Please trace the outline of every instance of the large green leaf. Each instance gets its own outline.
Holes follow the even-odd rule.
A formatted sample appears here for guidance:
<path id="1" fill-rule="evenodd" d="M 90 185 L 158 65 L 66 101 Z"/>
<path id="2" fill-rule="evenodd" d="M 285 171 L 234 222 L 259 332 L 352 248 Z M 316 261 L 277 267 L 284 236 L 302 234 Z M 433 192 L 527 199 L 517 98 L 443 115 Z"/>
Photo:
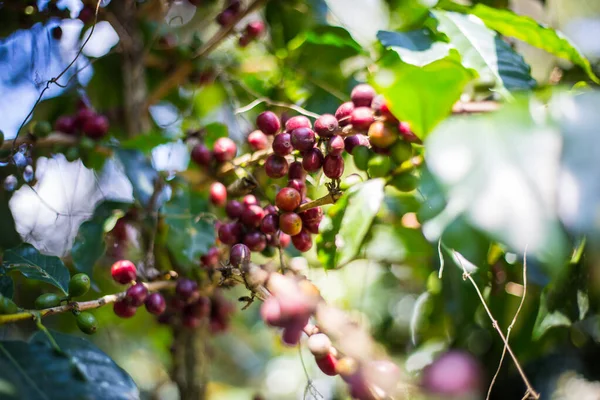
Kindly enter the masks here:
<path id="1" fill-rule="evenodd" d="M 569 317 L 559 310 L 550 311 L 547 305 L 546 294 L 544 291 L 541 296 L 539 308 L 532 334 L 532 338 L 536 340 L 540 339 L 549 329 L 561 326 L 566 327 L 570 326 L 572 322 Z"/>
<path id="2" fill-rule="evenodd" d="M 451 45 L 460 53 L 463 65 L 476 71 L 483 82 L 490 84 L 501 94 L 505 97 L 511 97 L 507 90 L 533 88 L 536 83 L 530 75 L 530 68 L 524 61 L 522 57 L 517 54 L 504 42 L 498 37 L 497 33 L 485 26 L 481 20 L 476 17 L 454 12 L 438 10 L 432 12 L 438 23 L 437 29 L 448 37 Z"/>
<path id="3" fill-rule="evenodd" d="M 402 61 L 406 63 L 421 67 L 448 56 L 451 46 L 447 43 L 435 40 L 433 33 L 427 29 L 421 29 L 405 32 L 378 31 L 377 36 L 383 46 L 398 53 Z"/>
<path id="4" fill-rule="evenodd" d="M 3 266 L 8 271 L 15 270 L 20 272 L 28 278 L 45 282 L 50 284 L 60 289 L 65 294 L 67 294 L 70 275 L 68 270 L 59 257 L 53 256 L 46 256 L 41 254 L 32 246 L 28 244 L 23 244 L 18 247 L 6 250 L 4 254 L 4 261 Z"/>
<path id="5" fill-rule="evenodd" d="M 120 142 L 120 148 L 124 149 L 137 150 L 141 151 L 145 153 L 149 153 L 157 146 L 168 143 L 172 140 L 172 138 L 167 137 L 160 131 L 155 131 L 145 135 L 138 135 L 132 138 L 129 138 Z"/>
<path id="6" fill-rule="evenodd" d="M 372 227 L 371 231 L 370 240 L 364 245 L 365 254 L 365 258 L 372 260 L 393 263 L 399 263 L 404 262 L 408 259 L 424 259 L 431 256 L 431 247 L 419 230 L 393 226 L 389 225 L 377 224 Z"/>
<path id="7" fill-rule="evenodd" d="M 321 231 L 316 240 L 318 257 L 326 269 L 339 267 L 353 260 L 359 252 L 366 236 L 369 232 L 374 218 L 378 213 L 384 198 L 384 181 L 380 179 L 374 179 L 354 186 L 346 192 L 334 207 L 328 212 L 328 216 L 322 223 Z"/>
<path id="8" fill-rule="evenodd" d="M 588 60 L 584 57 L 576 46 L 566 37 L 560 32 L 541 24 L 529 17 L 516 14 L 511 11 L 503 9 L 497 9 L 480 4 L 478 4 L 472 8 L 460 6 L 449 1 L 443 1 L 440 6 L 447 9 L 460 11 L 466 13 L 470 13 L 478 17 L 490 28 L 497 31 L 502 35 L 512 37 L 544 50 L 558 57 L 568 60 L 581 67 L 593 82 L 600 83 L 600 79 L 595 75 Z"/>
<path id="9" fill-rule="evenodd" d="M 415 66 L 399 60 L 395 53 L 389 54 L 379 63 L 381 68 L 371 81 L 389 102 L 393 114 L 401 120 L 409 122 L 414 133 L 421 138 L 426 137 L 435 126 L 450 114 L 453 106 L 459 99 L 465 86 L 472 78 L 473 74 L 461 64 L 460 57 L 455 50 L 451 49 L 448 56 L 434 61 L 422 67 Z"/>
<path id="10" fill-rule="evenodd" d="M 138 389 L 129 375 L 104 353 L 90 342 L 84 339 L 59 333 L 53 331 L 52 335 L 63 354 L 56 351 L 51 345 L 46 335 L 42 333 L 36 334 L 29 342 L 15 341 L 0 342 L 0 376 L 9 377 L 10 388 L 1 394 L 3 399 L 36 399 L 45 400 L 62 399 L 131 400 L 140 398 Z"/>

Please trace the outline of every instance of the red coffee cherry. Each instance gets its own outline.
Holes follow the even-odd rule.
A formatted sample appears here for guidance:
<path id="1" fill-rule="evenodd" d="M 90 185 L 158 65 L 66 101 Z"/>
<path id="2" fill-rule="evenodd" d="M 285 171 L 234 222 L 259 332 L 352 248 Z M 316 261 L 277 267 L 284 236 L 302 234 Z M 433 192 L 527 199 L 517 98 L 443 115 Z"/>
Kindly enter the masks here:
<path id="1" fill-rule="evenodd" d="M 139 282 L 127 289 L 126 293 L 125 298 L 129 304 L 135 307 L 141 306 L 144 302 L 148 294 L 148 290 L 144 284 Z"/>
<path id="2" fill-rule="evenodd" d="M 276 196 L 275 203 L 278 208 L 283 211 L 292 211 L 296 209 L 300 204 L 302 197 L 300 193 L 296 190 L 292 188 L 286 187 L 280 190 Z"/>
<path id="3" fill-rule="evenodd" d="M 351 95 L 351 99 L 356 107 L 371 107 L 372 102 L 376 95 L 374 88 L 367 84 L 359 84 L 352 89 Z"/>
<path id="4" fill-rule="evenodd" d="M 301 127 L 303 128 L 298 128 L 291 131 L 291 143 L 294 149 L 298 150 L 302 152 L 308 151 L 315 147 L 316 141 L 315 133 L 311 129 L 306 127 Z"/>
<path id="5" fill-rule="evenodd" d="M 339 106 L 335 113 L 335 117 L 338 121 L 339 122 L 339 126 L 345 126 L 349 124 L 350 124 L 350 116 L 354 109 L 354 104 L 351 102 L 345 102 Z"/>
<path id="6" fill-rule="evenodd" d="M 310 209 L 309 209 L 299 214 L 303 221 L 303 223 L 315 222 L 319 222 L 322 220 L 323 216 L 323 211 L 322 207 L 315 207 Z"/>
<path id="7" fill-rule="evenodd" d="M 373 110 L 368 107 L 356 107 L 352 112 L 350 118 L 350 122 L 353 128 L 357 130 L 361 130 L 366 131 L 369 127 L 374 121 L 374 117 Z"/>
<path id="8" fill-rule="evenodd" d="M 400 122 L 398 125 L 398 130 L 399 132 L 406 141 L 410 142 L 419 143 L 420 139 L 413 133 L 408 122 Z"/>
<path id="9" fill-rule="evenodd" d="M 214 145 L 213 150 L 214 158 L 219 162 L 223 162 L 232 160 L 236 156 L 237 148 L 235 142 L 229 138 L 225 137 L 217 139 Z"/>
<path id="10" fill-rule="evenodd" d="M 279 216 L 275 214 L 268 214 L 262 219 L 260 230 L 265 234 L 275 234 L 279 227 Z"/>
<path id="11" fill-rule="evenodd" d="M 123 299 L 114 303 L 113 308 L 114 313 L 118 316 L 122 318 L 129 318 L 133 316 L 137 312 L 137 307 L 130 304 L 127 299 Z"/>
<path id="12" fill-rule="evenodd" d="M 265 164 L 265 171 L 267 175 L 272 178 L 279 178 L 284 177 L 287 173 L 289 168 L 287 160 L 283 157 L 275 154 L 272 154 L 266 159 Z"/>
<path id="13" fill-rule="evenodd" d="M 145 303 L 146 310 L 150 313 L 156 315 L 160 315 L 165 311 L 166 307 L 166 303 L 163 296 L 159 293 L 152 293 L 146 298 Z"/>
<path id="14" fill-rule="evenodd" d="M 345 148 L 345 145 L 344 140 L 341 136 L 335 135 L 330 138 L 327 144 L 327 147 L 328 155 L 337 156 L 341 155 Z"/>
<path id="15" fill-rule="evenodd" d="M 117 282 L 123 284 L 129 283 L 135 279 L 137 275 L 137 270 L 135 266 L 131 261 L 125 260 L 119 260 L 112 265 L 111 270 L 111 274 L 113 279 Z"/>
<path id="16" fill-rule="evenodd" d="M 250 262 L 251 254 L 250 250 L 248 246 L 244 244 L 237 244 L 231 247 L 230 253 L 229 264 L 233 267 L 241 269 L 245 266 Z"/>
<path id="17" fill-rule="evenodd" d="M 261 21 L 253 21 L 247 24 L 245 31 L 248 36 L 253 39 L 258 37 L 259 36 L 264 32 L 265 28 L 265 24 Z"/>
<path id="18" fill-rule="evenodd" d="M 240 218 L 245 208 L 244 205 L 240 202 L 236 200 L 231 200 L 226 204 L 225 211 L 228 217 L 232 219 L 235 219 Z"/>
<path id="19" fill-rule="evenodd" d="M 210 313 L 211 306 L 211 302 L 209 298 L 205 296 L 201 296 L 194 302 L 190 304 L 185 305 L 182 310 L 184 316 L 192 316 L 201 319 L 206 318 Z"/>
<path id="20" fill-rule="evenodd" d="M 336 368 L 337 363 L 338 359 L 331 354 L 328 354 L 320 358 L 316 357 L 315 358 L 316 363 L 320 370 L 327 375 L 332 376 L 337 375 Z"/>
<path id="21" fill-rule="evenodd" d="M 393 131 L 391 127 L 381 121 L 374 121 L 369 128 L 368 132 L 369 142 L 374 146 L 386 149 L 392 145 L 397 139 L 397 133 Z"/>
<path id="22" fill-rule="evenodd" d="M 257 205 L 251 205 L 244 210 L 241 217 L 241 222 L 245 225 L 249 227 L 258 227 L 266 214 L 263 208 Z"/>
<path id="23" fill-rule="evenodd" d="M 291 237 L 290 235 L 280 231 L 278 239 L 279 240 L 279 244 L 282 248 L 286 248 L 290 245 L 291 241 Z"/>
<path id="24" fill-rule="evenodd" d="M 312 248 L 312 239 L 310 233 L 306 229 L 302 229 L 300 232 L 295 235 L 292 235 L 291 241 L 295 248 L 302 252 L 306 252 Z"/>
<path id="25" fill-rule="evenodd" d="M 85 135 L 93 139 L 100 139 L 105 136 L 108 132 L 109 128 L 109 123 L 108 118 L 102 115 L 96 115 L 92 118 L 87 119 L 83 124 L 82 130 Z"/>
<path id="26" fill-rule="evenodd" d="M 206 254 L 200 257 L 201 262 L 203 266 L 207 267 L 211 267 L 217 265 L 219 261 L 219 257 L 220 255 L 219 251 L 217 247 L 211 247 Z"/>
<path id="27" fill-rule="evenodd" d="M 272 146 L 274 153 L 280 156 L 285 156 L 291 154 L 294 148 L 293 148 L 291 140 L 291 135 L 288 133 L 282 133 L 277 135 L 276 135 L 273 141 Z"/>
<path id="28" fill-rule="evenodd" d="M 338 156 L 329 155 L 325 157 L 323 165 L 323 172 L 328 178 L 333 179 L 337 179 L 341 177 L 344 171 L 344 161 L 342 157 Z"/>
<path id="29" fill-rule="evenodd" d="M 306 198 L 307 188 L 305 182 L 297 179 L 293 179 L 289 181 L 287 186 L 296 190 L 300 193 L 302 199 Z"/>
<path id="30" fill-rule="evenodd" d="M 216 20 L 219 25 L 224 27 L 227 26 L 231 25 L 235 19 L 237 13 L 234 11 L 230 9 L 225 9 L 217 15 Z"/>
<path id="31" fill-rule="evenodd" d="M 76 125 L 78 129 L 82 129 L 84 125 L 88 120 L 92 120 L 97 116 L 96 112 L 91 109 L 86 107 L 79 108 L 75 116 Z"/>
<path id="32" fill-rule="evenodd" d="M 227 199 L 227 189 L 222 183 L 218 182 L 211 183 L 209 195 L 211 203 L 216 206 L 221 207 L 225 206 Z"/>
<path id="33" fill-rule="evenodd" d="M 321 151 L 317 148 L 313 148 L 303 154 L 302 165 L 304 169 L 309 172 L 317 172 L 321 167 L 324 161 L 324 157 Z"/>
<path id="34" fill-rule="evenodd" d="M 285 128 L 286 132 L 291 132 L 296 129 L 302 128 L 306 128 L 311 129 L 312 125 L 310 121 L 307 117 L 300 115 L 301 116 L 296 116 L 289 119 L 285 122 Z"/>
<path id="35" fill-rule="evenodd" d="M 278 209 L 273 205 L 269 204 L 264 209 L 267 215 L 268 214 L 276 214 L 278 213 Z"/>
<path id="36" fill-rule="evenodd" d="M 268 147 L 268 141 L 267 137 L 263 132 L 259 130 L 255 130 L 249 134 L 247 140 L 250 146 L 254 151 L 263 150 Z"/>
<path id="37" fill-rule="evenodd" d="M 67 116 L 59 116 L 55 122 L 54 128 L 56 131 L 71 135 L 77 133 L 77 128 L 76 121 L 75 117 Z"/>
<path id="38" fill-rule="evenodd" d="M 399 122 L 396 117 L 392 114 L 388 104 L 384 97 L 381 95 L 377 95 L 374 99 L 371 106 L 377 114 L 385 118 L 386 121 L 392 123 L 397 123 Z"/>
<path id="39" fill-rule="evenodd" d="M 331 137 L 337 130 L 339 126 L 338 120 L 334 115 L 328 114 L 323 114 L 316 120 L 314 125 L 314 129 L 317 134 L 322 137 Z"/>
<path id="40" fill-rule="evenodd" d="M 189 300 L 196 296 L 198 292 L 198 286 L 197 282 L 190 279 L 182 278 L 178 280 L 176 286 L 175 291 L 178 296 L 185 301 Z"/>
<path id="41" fill-rule="evenodd" d="M 292 212 L 288 212 L 280 215 L 279 222 L 279 226 L 282 232 L 292 236 L 299 234 L 302 229 L 302 221 L 299 215 Z"/>
<path id="42" fill-rule="evenodd" d="M 275 135 L 279 131 L 281 127 L 281 123 L 279 119 L 276 114 L 270 111 L 265 111 L 258 116 L 256 120 L 256 124 L 259 129 L 267 135 Z"/>
<path id="43" fill-rule="evenodd" d="M 354 148 L 358 146 L 362 146 L 369 147 L 369 143 L 368 138 L 364 135 L 360 134 L 356 134 L 356 135 L 349 136 L 344 139 L 346 152 L 352 154 Z"/>
<path id="44" fill-rule="evenodd" d="M 256 231 L 252 231 L 245 234 L 243 240 L 243 244 L 245 244 L 250 250 L 255 252 L 259 252 L 263 251 L 266 247 L 267 243 L 266 236 L 262 232 Z"/>
<path id="45" fill-rule="evenodd" d="M 243 201 L 242 201 L 245 208 L 250 206 L 253 205 L 259 205 L 259 202 L 255 195 L 249 194 L 245 196 L 244 195 Z"/>
<path id="46" fill-rule="evenodd" d="M 203 144 L 198 144 L 193 147 L 191 154 L 191 159 L 197 164 L 203 166 L 210 166 L 213 159 L 213 155 L 211 151 Z"/>
<path id="47" fill-rule="evenodd" d="M 288 178 L 291 180 L 297 179 L 296 180 L 304 181 L 306 177 L 306 172 L 303 167 L 301 162 L 297 161 L 293 161 L 289 166 Z"/>
<path id="48" fill-rule="evenodd" d="M 219 239 L 223 244 L 232 245 L 237 243 L 240 241 L 241 233 L 241 227 L 236 223 L 227 223 L 220 226 L 218 230 L 218 235 Z"/>

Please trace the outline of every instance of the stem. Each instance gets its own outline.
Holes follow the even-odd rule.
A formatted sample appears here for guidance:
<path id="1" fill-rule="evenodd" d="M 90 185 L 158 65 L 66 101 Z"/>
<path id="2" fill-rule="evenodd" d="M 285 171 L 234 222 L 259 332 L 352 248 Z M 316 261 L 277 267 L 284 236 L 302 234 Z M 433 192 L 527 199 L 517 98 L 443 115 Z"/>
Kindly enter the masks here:
<path id="1" fill-rule="evenodd" d="M 320 198 L 310 202 L 300 205 L 294 212 L 298 213 L 317 207 L 330 204 L 333 204 L 342 196 L 343 192 L 332 192 Z"/>
<path id="2" fill-rule="evenodd" d="M 13 314 L 0 315 L 0 325 L 17 321 L 31 319 L 35 319 L 37 313 L 41 317 L 62 313 L 74 310 L 84 311 L 85 310 L 98 308 L 108 304 L 113 303 L 125 297 L 126 292 L 124 290 L 123 292 L 107 295 L 95 300 L 80 302 L 72 302 L 65 305 L 41 310 L 24 310 L 21 312 Z M 172 281 L 157 281 L 159 282 L 143 283 L 150 291 L 155 291 L 166 290 L 174 288 L 176 283 Z"/>
<path id="3" fill-rule="evenodd" d="M 234 159 L 230 162 L 223 164 L 217 171 L 217 176 L 222 176 L 234 171 L 238 167 L 244 167 L 250 165 L 255 164 L 266 158 L 273 153 L 272 149 L 267 149 L 245 154 Z"/>
<path id="4" fill-rule="evenodd" d="M 173 342 L 172 353 L 173 367 L 171 375 L 178 387 L 181 400 L 201 400 L 206 398 L 206 390 L 208 379 L 208 363 L 209 359 L 206 350 L 206 343 L 208 335 L 208 327 L 206 322 L 196 329 L 187 329 L 179 327 L 173 327 Z"/>
<path id="5" fill-rule="evenodd" d="M 22 144 L 33 144 L 37 147 L 51 147 L 60 145 L 71 146 L 76 146 L 80 143 L 80 138 L 76 136 L 64 134 L 59 132 L 54 132 L 46 137 L 40 138 L 35 138 L 30 136 L 20 137 L 15 140 L 15 146 L 18 146 Z M 96 146 L 95 150 L 105 155 L 110 156 L 113 151 L 108 147 L 100 146 Z M 6 141 L 0 146 L 0 150 L 8 150 L 12 148 L 12 141 Z"/>

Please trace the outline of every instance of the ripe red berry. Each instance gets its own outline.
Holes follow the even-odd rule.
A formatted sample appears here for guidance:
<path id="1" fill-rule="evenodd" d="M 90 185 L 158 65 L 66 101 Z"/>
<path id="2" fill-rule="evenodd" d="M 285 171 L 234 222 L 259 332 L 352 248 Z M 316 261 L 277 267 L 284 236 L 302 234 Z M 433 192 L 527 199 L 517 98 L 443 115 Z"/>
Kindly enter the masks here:
<path id="1" fill-rule="evenodd" d="M 281 156 L 285 156 L 292 153 L 293 149 L 294 149 L 291 142 L 291 135 L 288 133 L 282 133 L 277 135 L 276 135 L 273 141 L 272 146 L 274 153 Z"/>
<path id="2" fill-rule="evenodd" d="M 252 205 L 259 205 L 259 202 L 255 195 L 249 194 L 245 196 L 244 195 L 243 202 L 244 207 L 248 207 Z"/>
<path id="3" fill-rule="evenodd" d="M 437 394 L 443 396 L 461 398 L 476 394 L 481 390 L 482 380 L 482 368 L 477 361 L 471 354 L 464 352 L 455 350 L 451 350 L 443 354 L 435 360 L 422 371 L 422 385 L 428 393 Z"/>
<path id="4" fill-rule="evenodd" d="M 308 222 L 304 222 L 303 220 L 303 229 L 304 229 L 310 233 L 314 234 L 318 234 L 319 232 L 319 230 L 320 222 L 314 221 Z"/>
<path id="5" fill-rule="evenodd" d="M 292 188 L 288 187 L 284 187 L 278 192 L 276 196 L 275 203 L 278 208 L 283 211 L 293 211 L 299 206 L 302 199 L 301 194 L 296 190 Z"/>
<path id="6" fill-rule="evenodd" d="M 359 84 L 352 89 L 351 95 L 351 99 L 356 107 L 370 107 L 373 100 L 376 95 L 374 88 L 367 84 Z"/>
<path id="7" fill-rule="evenodd" d="M 337 179 L 341 177 L 344 171 L 344 161 L 342 157 L 338 156 L 329 155 L 325 157 L 323 165 L 323 173 L 329 178 L 333 179 Z"/>
<path id="8" fill-rule="evenodd" d="M 214 145 L 213 150 L 214 158 L 219 162 L 229 161 L 235 157 L 237 149 L 235 142 L 229 138 L 225 137 L 217 139 Z"/>
<path id="9" fill-rule="evenodd" d="M 125 260 L 119 260 L 112 265 L 111 270 L 111 274 L 113 279 L 117 282 L 123 284 L 129 283 L 135 279 L 137 274 L 137 270 L 135 266 L 131 261 Z"/>
<path id="10" fill-rule="evenodd" d="M 321 167 L 325 158 L 319 148 L 314 148 L 309 151 L 305 152 L 302 159 L 302 165 L 305 170 L 309 172 L 317 172 Z"/>
<path id="11" fill-rule="evenodd" d="M 254 151 L 266 149 L 268 145 L 268 141 L 267 137 L 263 132 L 259 130 L 255 130 L 249 134 L 247 139 L 250 146 Z"/>
<path id="12" fill-rule="evenodd" d="M 239 0 L 229 0 L 227 8 L 235 13 L 237 13 L 240 11 L 241 7 L 241 1 Z"/>
<path id="13" fill-rule="evenodd" d="M 278 209 L 273 205 L 269 204 L 264 209 L 267 215 L 268 214 L 276 214 L 278 213 Z"/>
<path id="14" fill-rule="evenodd" d="M 243 212 L 241 218 L 241 222 L 248 227 L 258 227 L 266 214 L 263 208 L 257 205 L 251 205 L 246 208 Z"/>
<path id="15" fill-rule="evenodd" d="M 227 201 L 227 189 L 221 182 L 215 182 L 210 185 L 209 197 L 212 204 L 219 207 L 223 207 Z"/>
<path id="16" fill-rule="evenodd" d="M 309 222 L 315 222 L 313 221 L 319 222 L 322 220 L 323 216 L 323 211 L 322 207 L 316 207 L 309 209 L 299 214 L 303 221 L 304 222 L 308 223 Z"/>
<path id="17" fill-rule="evenodd" d="M 183 316 L 192 316 L 196 318 L 201 319 L 209 316 L 211 307 L 211 302 L 209 298 L 205 296 L 201 296 L 194 302 L 183 307 Z"/>
<path id="18" fill-rule="evenodd" d="M 298 150 L 302 152 L 308 151 L 314 147 L 316 143 L 316 139 L 314 131 L 312 129 L 305 127 L 294 129 L 291 133 L 291 143 L 294 149 Z"/>
<path id="19" fill-rule="evenodd" d="M 220 226 L 218 230 L 218 235 L 219 239 L 223 244 L 232 245 L 237 243 L 240 241 L 241 231 L 241 227 L 237 223 L 231 222 L 233 223 L 227 223 Z"/>
<path id="20" fill-rule="evenodd" d="M 302 252 L 306 252 L 311 249 L 312 245 L 312 240 L 311 235 L 306 229 L 302 229 L 300 232 L 295 235 L 292 235 L 291 239 L 293 244 L 295 248 Z"/>
<path id="21" fill-rule="evenodd" d="M 256 38 L 262 34 L 264 32 L 265 28 L 265 24 L 261 21 L 253 21 L 247 24 L 245 31 L 248 36 L 252 38 Z"/>
<path id="22" fill-rule="evenodd" d="M 388 104 L 384 97 L 381 95 L 377 95 L 374 99 L 371 106 L 377 114 L 385 118 L 386 121 L 393 123 L 397 123 L 399 122 L 393 114 L 392 114 Z"/>
<path id="23" fill-rule="evenodd" d="M 281 123 L 279 119 L 276 114 L 270 111 L 265 111 L 258 116 L 256 120 L 256 124 L 259 129 L 267 135 L 274 135 L 278 132 L 281 127 Z"/>
<path id="24" fill-rule="evenodd" d="M 289 246 L 291 242 L 291 236 L 283 232 L 280 232 L 278 237 L 279 243 L 282 248 L 285 248 Z"/>
<path id="25" fill-rule="evenodd" d="M 84 125 L 88 120 L 92 120 L 97 115 L 92 109 L 85 107 L 81 107 L 77 112 L 75 117 L 76 125 L 78 129 L 82 129 Z"/>
<path id="26" fill-rule="evenodd" d="M 234 11 L 230 9 L 225 9 L 217 15 L 216 20 L 218 24 L 224 27 L 227 26 L 231 25 L 235 19 L 237 13 Z"/>
<path id="27" fill-rule="evenodd" d="M 364 135 L 360 134 L 356 134 L 356 135 L 349 136 L 344 139 L 345 146 L 345 150 L 349 153 L 352 154 L 355 147 L 359 146 L 363 146 L 368 147 L 369 143 L 368 138 Z"/>
<path id="28" fill-rule="evenodd" d="M 54 129 L 59 132 L 67 134 L 75 134 L 77 131 L 76 121 L 75 117 L 69 116 L 59 116 L 55 122 Z"/>
<path id="29" fill-rule="evenodd" d="M 287 186 L 296 190 L 300 193 L 302 199 L 306 197 L 307 188 L 305 182 L 297 179 L 293 179 L 289 181 Z"/>
<path id="30" fill-rule="evenodd" d="M 204 166 L 208 166 L 212 163 L 213 156 L 212 152 L 203 144 L 198 144 L 193 147 L 191 154 L 191 157 L 194 162 L 199 165 Z"/>
<path id="31" fill-rule="evenodd" d="M 291 236 L 299 234 L 302 229 L 302 221 L 299 215 L 295 213 L 291 212 L 287 212 L 280 215 L 279 220 L 279 226 L 281 231 Z"/>
<path id="32" fill-rule="evenodd" d="M 374 115 L 372 109 L 367 107 L 356 107 L 352 112 L 350 118 L 350 122 L 353 128 L 357 130 L 361 130 L 366 131 L 369 127 L 374 121 Z"/>
<path id="33" fill-rule="evenodd" d="M 319 358 L 315 357 L 316 363 L 320 370 L 327 375 L 332 376 L 337 375 L 335 368 L 337 364 L 337 358 L 330 354 L 328 354 Z"/>
<path id="34" fill-rule="evenodd" d="M 175 291 L 180 298 L 186 301 L 191 299 L 197 295 L 198 291 L 198 286 L 197 282 L 190 279 L 183 278 L 178 280 L 176 286 Z"/>
<path id="35" fill-rule="evenodd" d="M 243 244 L 245 244 L 250 250 L 255 252 L 259 252 L 263 251 L 266 247 L 267 243 L 266 236 L 262 232 L 256 231 L 253 231 L 246 233 L 243 239 Z"/>
<path id="36" fill-rule="evenodd" d="M 406 141 L 418 143 L 420 140 L 412 131 L 408 122 L 400 122 L 398 125 L 398 130 L 399 132 Z"/>
<path id="37" fill-rule="evenodd" d="M 184 313 L 181 318 L 182 325 L 187 328 L 192 329 L 198 328 L 201 324 L 202 323 L 202 319 L 190 314 Z"/>
<path id="38" fill-rule="evenodd" d="M 352 112 L 354 109 L 354 104 L 351 102 L 348 102 L 341 104 L 338 108 L 335 113 L 335 117 L 338 121 L 339 122 L 339 126 L 345 126 L 349 124 L 350 122 L 350 116 Z"/>
<path id="39" fill-rule="evenodd" d="M 336 136 L 332 136 L 328 142 L 327 147 L 328 154 L 333 156 L 337 156 L 341 155 L 345 148 L 345 145 L 344 140 L 341 136 L 335 135 Z"/>
<path id="40" fill-rule="evenodd" d="M 136 314 L 137 308 L 136 306 L 131 305 L 127 299 L 123 299 L 114 303 L 113 308 L 114 313 L 118 316 L 122 318 L 129 318 Z"/>
<path id="41" fill-rule="evenodd" d="M 282 334 L 282 339 L 283 343 L 290 346 L 294 346 L 298 344 L 302 336 L 303 332 L 303 327 L 295 323 L 285 327 Z"/>
<path id="42" fill-rule="evenodd" d="M 381 121 L 374 121 L 369 128 L 368 132 L 369 142 L 374 146 L 385 148 L 389 147 L 396 141 L 397 137 L 397 133 L 393 132 L 392 128 L 388 125 Z"/>
<path id="43" fill-rule="evenodd" d="M 244 244 L 237 244 L 231 247 L 229 262 L 231 266 L 241 269 L 249 263 L 251 255 L 250 250 L 248 246 Z"/>
<path id="44" fill-rule="evenodd" d="M 279 219 L 278 215 L 274 214 L 269 214 L 265 216 L 261 222 L 261 228 L 260 226 L 261 231 L 265 234 L 273 234 L 277 231 L 278 227 Z"/>
<path id="45" fill-rule="evenodd" d="M 203 266 L 207 267 L 211 267 L 217 265 L 219 261 L 219 251 L 217 247 L 211 247 L 206 254 L 200 257 L 201 262 Z"/>
<path id="46" fill-rule="evenodd" d="M 228 217 L 232 219 L 235 219 L 240 218 L 244 210 L 244 205 L 240 202 L 236 200 L 231 200 L 226 204 L 225 211 Z"/>
<path id="47" fill-rule="evenodd" d="M 139 282 L 127 289 L 126 293 L 125 298 L 129 304 L 135 307 L 141 306 L 144 302 L 148 294 L 148 290 L 144 284 Z"/>
<path id="48" fill-rule="evenodd" d="M 284 177 L 287 173 L 289 168 L 287 160 L 283 157 L 275 154 L 272 154 L 266 159 L 265 164 L 265 171 L 267 175 L 272 178 L 279 178 Z"/>
<path id="49" fill-rule="evenodd" d="M 285 128 L 286 132 L 291 132 L 296 129 L 301 128 L 306 128 L 311 129 L 312 125 L 310 121 L 307 117 L 300 115 L 301 116 L 296 116 L 291 118 L 287 120 L 285 124 Z"/>
<path id="50" fill-rule="evenodd" d="M 109 127 L 109 123 L 108 118 L 102 115 L 95 115 L 94 117 L 86 120 L 82 126 L 82 130 L 85 135 L 93 139 L 99 139 L 103 137 L 108 133 Z"/>
<path id="51" fill-rule="evenodd" d="M 317 134 L 322 137 L 331 137 L 337 130 L 339 126 L 338 121 L 334 115 L 328 114 L 324 114 L 316 120 L 314 125 L 314 129 Z"/>
<path id="52" fill-rule="evenodd" d="M 260 308 L 260 313 L 261 317 L 266 324 L 277 327 L 281 327 L 282 323 L 281 310 L 278 302 L 276 298 L 271 296 L 264 301 Z"/>
<path id="53" fill-rule="evenodd" d="M 249 44 L 252 42 L 253 38 L 245 32 L 239 37 L 238 41 L 238 45 L 243 48 L 245 48 Z"/>
<path id="54" fill-rule="evenodd" d="M 164 297 L 159 293 L 152 293 L 146 298 L 145 302 L 145 306 L 148 312 L 155 315 L 160 315 L 165 311 L 166 307 L 166 303 Z"/>
<path id="55" fill-rule="evenodd" d="M 289 166 L 288 178 L 291 180 L 299 180 L 303 182 L 305 180 L 306 176 L 306 172 L 303 167 L 301 162 L 297 161 L 293 161 Z"/>

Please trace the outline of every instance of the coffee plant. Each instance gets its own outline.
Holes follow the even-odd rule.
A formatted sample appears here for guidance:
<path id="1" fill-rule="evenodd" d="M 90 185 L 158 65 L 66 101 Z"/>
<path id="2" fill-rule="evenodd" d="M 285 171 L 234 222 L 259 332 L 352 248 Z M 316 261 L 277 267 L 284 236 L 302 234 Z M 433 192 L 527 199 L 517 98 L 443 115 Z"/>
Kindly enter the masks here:
<path id="1" fill-rule="evenodd" d="M 600 18 L 600 8 L 591 2 L 404 0 L 76 0 L 0 1 L 0 319 L 0 399 L 8 399 L 530 399 L 600 399 L 600 233 L 598 216 L 600 171 L 598 47 L 594 37 Z"/>

